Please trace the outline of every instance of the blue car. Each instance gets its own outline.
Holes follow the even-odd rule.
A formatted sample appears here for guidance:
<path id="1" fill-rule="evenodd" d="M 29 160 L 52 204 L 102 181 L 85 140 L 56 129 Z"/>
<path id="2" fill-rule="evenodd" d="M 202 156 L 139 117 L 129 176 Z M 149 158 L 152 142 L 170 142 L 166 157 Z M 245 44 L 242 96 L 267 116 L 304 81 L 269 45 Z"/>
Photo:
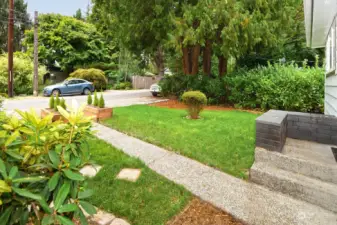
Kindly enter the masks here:
<path id="1" fill-rule="evenodd" d="M 64 82 L 48 86 L 45 87 L 43 92 L 44 96 L 48 96 L 55 95 L 53 96 L 60 95 L 78 95 L 82 94 L 87 95 L 92 92 L 94 91 L 94 87 L 92 83 L 88 81 L 81 79 L 68 79 L 70 80 L 65 80 Z"/>

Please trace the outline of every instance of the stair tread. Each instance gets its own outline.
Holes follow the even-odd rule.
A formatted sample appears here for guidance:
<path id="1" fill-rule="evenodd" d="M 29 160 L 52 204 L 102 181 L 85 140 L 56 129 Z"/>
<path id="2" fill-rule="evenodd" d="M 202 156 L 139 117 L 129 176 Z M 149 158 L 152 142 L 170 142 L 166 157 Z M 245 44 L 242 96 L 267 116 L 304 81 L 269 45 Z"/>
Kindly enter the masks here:
<path id="1" fill-rule="evenodd" d="M 259 170 L 265 173 L 266 173 L 280 177 L 281 179 L 288 180 L 295 183 L 299 183 L 305 186 L 308 186 L 314 189 L 318 189 L 324 192 L 328 192 L 331 194 L 335 194 L 337 197 L 337 184 L 332 183 L 318 179 L 306 176 L 302 174 L 293 172 L 291 171 L 281 169 L 273 166 L 267 163 L 257 162 L 259 163 L 254 163 L 254 164 L 251 169 Z"/>

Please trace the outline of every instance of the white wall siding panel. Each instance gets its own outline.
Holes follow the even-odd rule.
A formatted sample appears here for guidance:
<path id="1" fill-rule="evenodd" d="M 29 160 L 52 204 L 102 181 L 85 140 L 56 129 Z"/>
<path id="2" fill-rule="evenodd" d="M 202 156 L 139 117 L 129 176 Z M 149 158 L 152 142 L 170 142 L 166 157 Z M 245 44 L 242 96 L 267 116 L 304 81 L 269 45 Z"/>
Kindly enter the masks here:
<path id="1" fill-rule="evenodd" d="M 325 114 L 328 115 L 332 115 L 337 116 L 337 76 L 335 75 L 334 75 L 326 78 L 325 91 Z"/>

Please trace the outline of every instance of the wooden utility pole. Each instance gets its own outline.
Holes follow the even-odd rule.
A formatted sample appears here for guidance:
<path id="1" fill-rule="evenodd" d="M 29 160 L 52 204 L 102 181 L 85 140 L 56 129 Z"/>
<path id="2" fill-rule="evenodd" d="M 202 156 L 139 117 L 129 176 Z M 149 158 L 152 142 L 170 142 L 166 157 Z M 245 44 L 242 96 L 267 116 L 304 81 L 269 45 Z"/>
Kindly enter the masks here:
<path id="1" fill-rule="evenodd" d="M 13 97 L 13 82 L 14 78 L 13 69 L 13 48 L 14 20 L 14 0 L 9 0 L 9 9 L 8 28 L 8 97 Z"/>
<path id="2" fill-rule="evenodd" d="M 33 88 L 33 94 L 34 96 L 38 96 L 38 60 L 38 13 L 39 12 L 35 11 L 34 20 L 34 71 Z"/>

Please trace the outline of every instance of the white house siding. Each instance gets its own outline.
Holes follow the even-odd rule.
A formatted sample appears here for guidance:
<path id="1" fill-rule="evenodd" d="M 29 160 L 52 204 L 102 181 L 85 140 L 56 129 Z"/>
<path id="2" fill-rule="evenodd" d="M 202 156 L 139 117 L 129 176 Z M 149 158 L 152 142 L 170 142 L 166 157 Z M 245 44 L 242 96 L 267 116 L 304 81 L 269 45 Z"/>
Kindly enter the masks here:
<path id="1" fill-rule="evenodd" d="M 333 76 L 329 76 L 326 78 L 325 87 L 325 114 L 328 115 L 332 115 L 337 116 L 337 75 L 331 75 Z"/>

